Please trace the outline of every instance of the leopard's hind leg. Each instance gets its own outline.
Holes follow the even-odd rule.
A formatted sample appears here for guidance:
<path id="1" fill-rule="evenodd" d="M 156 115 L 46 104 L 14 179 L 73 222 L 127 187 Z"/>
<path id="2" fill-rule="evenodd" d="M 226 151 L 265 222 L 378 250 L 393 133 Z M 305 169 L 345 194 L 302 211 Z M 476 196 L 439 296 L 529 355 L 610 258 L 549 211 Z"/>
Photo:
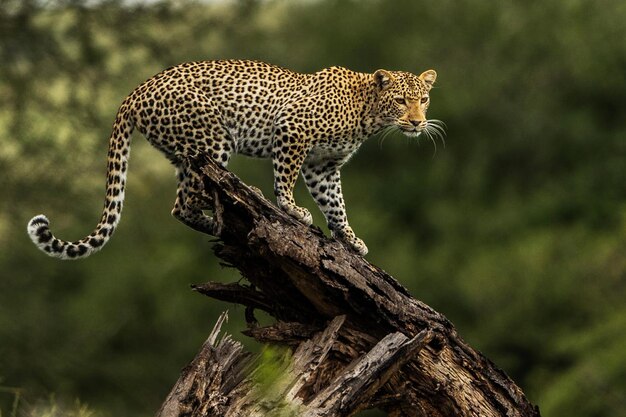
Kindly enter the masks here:
<path id="1" fill-rule="evenodd" d="M 234 140 L 223 124 L 220 113 L 204 95 L 198 94 L 192 97 L 197 105 L 193 110 L 185 109 L 173 109 L 169 112 L 177 115 L 180 111 L 193 122 L 184 131 L 183 135 L 178 138 L 176 148 L 171 159 L 175 162 L 178 181 L 177 197 L 171 214 L 177 219 L 191 228 L 205 233 L 214 234 L 215 230 L 215 223 L 212 218 L 204 213 L 201 201 L 206 201 L 206 197 L 200 200 L 199 195 L 208 191 L 204 189 L 202 178 L 189 166 L 188 158 L 201 154 L 207 155 L 218 164 L 225 168 L 229 162 L 231 154 L 235 151 L 236 147 Z"/>
<path id="2" fill-rule="evenodd" d="M 182 162 L 178 163 L 176 167 L 176 172 L 178 180 L 177 197 L 171 214 L 177 219 L 188 226 L 198 231 L 211 234 L 215 234 L 215 223 L 213 219 L 202 211 L 208 208 L 204 206 L 206 201 L 212 199 L 206 197 L 207 190 L 205 190 L 204 184 L 200 175 L 192 169 L 185 158 Z M 219 146 L 214 145 L 208 153 L 218 164 L 225 168 L 229 161 L 232 150 L 232 145 L 222 146 L 216 155 L 216 150 Z M 204 199 L 200 197 L 204 194 Z"/>
<path id="3" fill-rule="evenodd" d="M 197 197 L 204 191 L 202 181 L 187 164 L 187 159 L 199 155 L 206 155 L 224 167 L 228 164 L 231 153 L 236 150 L 236 143 L 226 127 L 220 110 L 204 92 L 191 85 L 185 84 L 184 80 L 179 82 L 184 88 L 145 88 L 136 104 L 135 124 L 153 146 L 163 152 L 176 167 L 178 182 L 177 196 L 172 213 L 174 217 L 193 229 L 210 234 L 214 233 L 214 221 L 204 213 Z"/>
<path id="4" fill-rule="evenodd" d="M 200 205 L 198 196 L 203 192 L 203 185 L 201 179 L 195 175 L 185 162 L 177 166 L 177 177 L 179 182 L 177 190 L 177 195 L 174 207 L 171 213 L 176 219 L 188 226 L 203 233 L 214 234 L 215 225 L 212 218 L 204 213 Z"/>

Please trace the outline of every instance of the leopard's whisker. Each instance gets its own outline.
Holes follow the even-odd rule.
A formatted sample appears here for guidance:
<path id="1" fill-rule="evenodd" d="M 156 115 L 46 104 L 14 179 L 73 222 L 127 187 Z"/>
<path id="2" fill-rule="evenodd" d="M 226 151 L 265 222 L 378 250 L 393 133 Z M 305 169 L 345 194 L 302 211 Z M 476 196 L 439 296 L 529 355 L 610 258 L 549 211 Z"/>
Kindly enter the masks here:
<path id="1" fill-rule="evenodd" d="M 442 120 L 436 119 L 429 119 L 428 122 L 434 124 L 434 125 L 438 125 L 444 128 L 448 126 Z"/>
<path id="2" fill-rule="evenodd" d="M 426 129 L 428 130 L 441 140 L 442 143 L 445 149 L 446 146 L 445 137 L 445 129 L 446 125 L 443 121 L 436 119 L 429 119 Z"/>
<path id="3" fill-rule="evenodd" d="M 383 142 L 384 142 L 386 138 L 390 136 L 395 131 L 395 127 L 393 126 L 386 126 L 381 132 L 379 138 L 379 148 L 382 149 Z"/>
<path id="4" fill-rule="evenodd" d="M 437 153 L 437 146 L 436 142 L 433 137 L 431 133 L 428 129 L 424 129 L 423 131 L 426 137 L 432 142 L 434 147 L 434 151 L 432 156 L 433 160 Z"/>
<path id="5" fill-rule="evenodd" d="M 440 139 L 444 148 L 446 147 L 445 135 L 442 132 L 435 129 L 434 129 L 430 132 L 436 137 Z"/>

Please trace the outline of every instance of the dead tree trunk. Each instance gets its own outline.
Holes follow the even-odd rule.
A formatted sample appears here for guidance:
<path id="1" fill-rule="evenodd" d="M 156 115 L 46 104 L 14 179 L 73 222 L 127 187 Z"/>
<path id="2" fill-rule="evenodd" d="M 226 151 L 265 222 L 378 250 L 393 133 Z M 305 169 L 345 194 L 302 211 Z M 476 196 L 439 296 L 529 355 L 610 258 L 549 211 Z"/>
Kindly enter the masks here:
<path id="1" fill-rule="evenodd" d="M 228 336 L 218 338 L 222 317 L 194 361 L 185 369 L 158 413 L 157 417 L 199 416 L 350 416 L 363 409 L 376 407 L 395 417 L 456 416 L 539 416 L 538 408 L 529 403 L 520 388 L 488 359 L 465 343 L 445 317 L 411 296 L 395 279 L 314 227 L 307 227 L 285 214 L 231 173 L 202 158 L 189 162 L 207 191 L 197 198 L 215 213 L 217 242 L 212 249 L 224 263 L 236 267 L 250 284 L 209 282 L 194 288 L 199 292 L 213 298 L 244 305 L 249 328 L 244 333 L 262 343 L 287 346 L 292 354 L 290 358 L 278 362 L 277 377 L 268 381 L 257 378 L 263 365 Z M 268 327 L 258 327 L 253 310 L 263 310 L 275 318 L 277 323 Z"/>

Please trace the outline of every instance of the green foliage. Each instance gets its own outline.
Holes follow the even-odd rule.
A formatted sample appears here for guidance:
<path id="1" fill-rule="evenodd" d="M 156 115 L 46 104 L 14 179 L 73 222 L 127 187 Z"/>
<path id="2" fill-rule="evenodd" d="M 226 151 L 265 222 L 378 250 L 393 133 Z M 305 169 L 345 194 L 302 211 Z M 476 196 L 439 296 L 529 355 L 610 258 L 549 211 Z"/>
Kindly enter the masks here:
<path id="1" fill-rule="evenodd" d="M 271 346 L 265 346 L 262 350 L 257 361 L 255 370 L 252 377 L 259 400 L 256 406 L 261 410 L 269 417 L 295 417 L 302 414 L 299 410 L 299 405 L 290 402 L 283 398 L 285 390 L 290 384 L 290 370 L 292 362 L 291 353 L 290 349 Z"/>
<path id="2" fill-rule="evenodd" d="M 102 415 L 93 411 L 86 405 L 77 400 L 72 404 L 67 405 L 58 403 L 60 402 L 52 394 L 46 402 L 40 402 L 21 411 L 20 415 L 23 415 L 29 417 L 102 417 Z"/>
<path id="3" fill-rule="evenodd" d="M 284 374 L 288 371 L 291 360 L 290 351 L 279 347 L 265 346 L 259 356 L 257 368 L 253 376 L 254 382 L 258 385 L 263 397 L 277 385 Z"/>
<path id="4" fill-rule="evenodd" d="M 433 156 L 432 144 L 395 137 L 369 140 L 341 174 L 352 226 L 370 247 L 369 259 L 389 271 L 418 297 L 449 317 L 466 339 L 507 371 L 548 417 L 574 414 L 583 417 L 624 416 L 626 384 L 626 187 L 626 100 L 626 2 L 607 0 L 601 6 L 588 0 L 529 2 L 356 0 L 196 2 L 48 2 L 11 0 L 0 3 L 0 373 L 3 385 L 20 387 L 28 398 L 45 398 L 53 391 L 63 398 L 81 398 L 99 412 L 129 416 L 152 415 L 187 361 L 194 355 L 224 305 L 190 293 L 187 284 L 211 279 L 236 280 L 235 272 L 221 269 L 207 248 L 207 240 L 170 218 L 175 183 L 170 165 L 138 135 L 134 138 L 124 218 L 114 238 L 102 252 L 82 262 L 64 263 L 38 254 L 23 230 L 30 216 L 46 212 L 57 235 L 68 239 L 84 237 L 99 218 L 108 134 L 118 105 L 132 87 L 164 68 L 185 60 L 240 57 L 260 59 L 305 72 L 336 64 L 363 71 L 385 68 L 418 72 L 435 67 L 439 75 L 429 114 L 448 125 L 447 147 Z M 271 196 L 271 168 L 267 161 L 235 159 L 232 170 Z M 316 213 L 316 225 L 324 221 L 301 184 L 295 198 Z M 10 416 L 14 396 L 0 392 L 0 411 Z M 234 319 L 227 330 L 234 333 L 244 325 Z"/>

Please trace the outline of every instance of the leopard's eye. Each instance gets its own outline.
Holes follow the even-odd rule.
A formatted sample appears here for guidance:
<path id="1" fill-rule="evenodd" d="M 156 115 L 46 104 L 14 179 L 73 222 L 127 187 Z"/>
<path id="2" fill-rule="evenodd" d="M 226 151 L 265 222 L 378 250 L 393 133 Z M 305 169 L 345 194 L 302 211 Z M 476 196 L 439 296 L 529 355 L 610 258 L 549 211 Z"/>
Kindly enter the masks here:
<path id="1" fill-rule="evenodd" d="M 393 100 L 397 101 L 395 102 L 401 105 L 406 105 L 406 100 L 404 98 L 400 97 L 397 97 Z"/>
<path id="2" fill-rule="evenodd" d="M 429 101 L 429 97 L 427 96 L 423 96 L 425 97 L 422 97 L 420 101 L 422 103 L 420 104 L 424 104 L 427 103 Z"/>

